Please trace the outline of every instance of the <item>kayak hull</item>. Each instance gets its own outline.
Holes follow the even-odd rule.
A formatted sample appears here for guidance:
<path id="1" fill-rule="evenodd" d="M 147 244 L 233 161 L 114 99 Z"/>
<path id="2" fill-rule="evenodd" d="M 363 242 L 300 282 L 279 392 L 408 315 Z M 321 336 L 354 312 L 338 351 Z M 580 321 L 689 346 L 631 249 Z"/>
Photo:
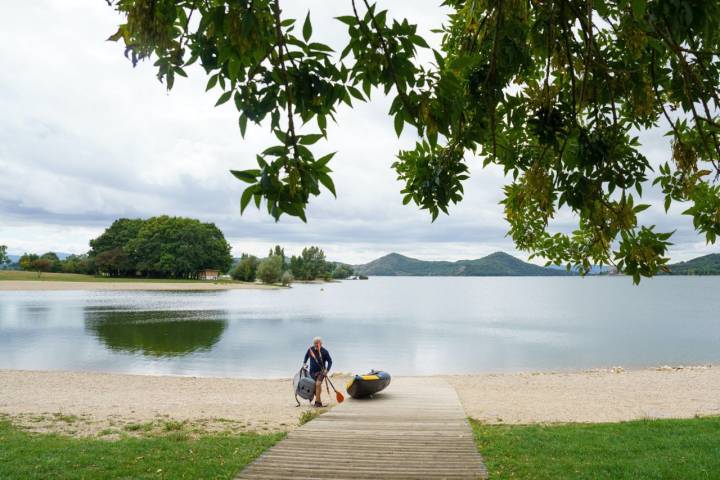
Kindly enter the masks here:
<path id="1" fill-rule="evenodd" d="M 382 371 L 371 371 L 370 373 L 363 375 L 356 375 L 347 383 L 346 388 L 348 394 L 354 398 L 367 398 L 385 389 L 390 384 L 391 378 L 389 373 Z"/>

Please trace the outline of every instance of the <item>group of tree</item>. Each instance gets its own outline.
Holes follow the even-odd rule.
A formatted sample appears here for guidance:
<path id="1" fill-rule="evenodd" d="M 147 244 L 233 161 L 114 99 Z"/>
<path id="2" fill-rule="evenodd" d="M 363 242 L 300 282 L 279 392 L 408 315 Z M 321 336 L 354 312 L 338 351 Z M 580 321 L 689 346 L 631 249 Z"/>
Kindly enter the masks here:
<path id="1" fill-rule="evenodd" d="M 344 264 L 328 262 L 322 249 L 314 246 L 304 248 L 299 256 L 286 257 L 284 249 L 278 245 L 269 251 L 268 256 L 262 259 L 246 253 L 242 254 L 241 258 L 232 273 L 233 279 L 252 282 L 258 280 L 267 283 L 277 283 L 288 284 L 296 279 L 306 281 L 321 279 L 329 280 L 347 278 L 353 274 L 352 268 Z"/>
<path id="2" fill-rule="evenodd" d="M 95 260 L 86 254 L 80 255 L 70 255 L 61 260 L 55 252 L 48 252 L 43 254 L 27 253 L 23 254 L 18 261 L 19 268 L 23 270 L 37 272 L 39 277 L 43 272 L 66 273 L 89 274 L 95 273 Z"/>
<path id="3" fill-rule="evenodd" d="M 0 245 L 0 269 L 5 269 L 9 267 L 12 263 L 12 261 L 8 255 L 7 252 L 7 246 L 5 245 Z"/>
<path id="4" fill-rule="evenodd" d="M 82 255 L 71 255 L 61 260 L 53 251 L 43 254 L 26 253 L 19 260 L 19 268 L 29 271 L 90 274 L 97 274 L 109 276 L 142 276 L 156 278 L 196 278 L 200 270 L 211 269 L 227 272 L 233 263 L 230 248 L 221 231 L 213 223 L 203 223 L 194 219 L 178 217 L 161 216 L 147 219 L 118 219 L 98 237 L 90 241 L 90 252 Z"/>
<path id="5" fill-rule="evenodd" d="M 203 223 L 195 219 L 179 217 L 160 216 L 147 219 L 118 219 L 97 238 L 91 241 L 89 256 L 94 259 L 96 269 L 100 273 L 112 276 L 142 276 L 158 278 L 196 278 L 199 271 L 206 269 L 214 269 L 224 272 L 228 271 L 232 264 L 231 248 L 221 231 L 213 223 Z"/>

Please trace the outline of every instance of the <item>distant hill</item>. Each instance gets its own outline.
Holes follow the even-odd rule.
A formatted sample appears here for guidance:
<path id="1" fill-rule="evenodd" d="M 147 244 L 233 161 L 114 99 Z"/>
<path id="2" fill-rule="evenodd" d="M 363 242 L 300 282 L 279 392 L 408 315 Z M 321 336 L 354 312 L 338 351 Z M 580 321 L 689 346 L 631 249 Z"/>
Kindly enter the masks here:
<path id="1" fill-rule="evenodd" d="M 68 256 L 72 255 L 71 253 L 63 252 L 55 252 L 59 259 L 62 260 L 66 259 Z M 17 263 L 21 257 L 21 255 L 16 255 L 10 254 L 8 256 L 9 258 L 13 263 Z M 39 254 L 43 254 L 46 252 L 43 252 Z"/>
<path id="2" fill-rule="evenodd" d="M 412 258 L 396 253 L 386 255 L 363 265 L 354 266 L 355 272 L 362 275 L 373 276 L 571 276 L 576 274 L 564 270 L 552 269 L 525 262 L 503 252 L 497 252 L 477 260 L 443 261 L 425 261 Z"/>
<path id="3" fill-rule="evenodd" d="M 720 254 L 709 254 L 684 262 L 680 262 L 675 264 L 667 265 L 670 271 L 666 274 L 673 275 L 720 275 Z"/>

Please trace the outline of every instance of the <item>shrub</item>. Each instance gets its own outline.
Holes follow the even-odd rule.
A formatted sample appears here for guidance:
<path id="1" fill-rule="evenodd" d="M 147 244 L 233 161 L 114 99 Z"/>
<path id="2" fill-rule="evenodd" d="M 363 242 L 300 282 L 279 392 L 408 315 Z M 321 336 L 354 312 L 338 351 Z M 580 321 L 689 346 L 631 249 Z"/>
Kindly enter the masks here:
<path id="1" fill-rule="evenodd" d="M 282 257 L 274 255 L 260 261 L 257 270 L 257 277 L 264 283 L 271 284 L 280 282 L 283 272 Z"/>
<path id="2" fill-rule="evenodd" d="M 254 282 L 256 279 L 259 261 L 257 257 L 243 253 L 238 264 L 232 273 L 232 278 L 236 280 L 250 282 Z"/>

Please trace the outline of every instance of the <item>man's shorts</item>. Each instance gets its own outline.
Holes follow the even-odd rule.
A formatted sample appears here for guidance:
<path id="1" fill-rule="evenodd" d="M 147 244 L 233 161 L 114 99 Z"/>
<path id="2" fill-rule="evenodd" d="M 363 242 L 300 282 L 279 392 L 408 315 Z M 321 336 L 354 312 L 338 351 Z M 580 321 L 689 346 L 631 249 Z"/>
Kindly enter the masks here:
<path id="1" fill-rule="evenodd" d="M 324 380 L 325 376 L 323 372 L 317 372 L 313 374 L 312 375 L 316 382 L 321 382 Z"/>

